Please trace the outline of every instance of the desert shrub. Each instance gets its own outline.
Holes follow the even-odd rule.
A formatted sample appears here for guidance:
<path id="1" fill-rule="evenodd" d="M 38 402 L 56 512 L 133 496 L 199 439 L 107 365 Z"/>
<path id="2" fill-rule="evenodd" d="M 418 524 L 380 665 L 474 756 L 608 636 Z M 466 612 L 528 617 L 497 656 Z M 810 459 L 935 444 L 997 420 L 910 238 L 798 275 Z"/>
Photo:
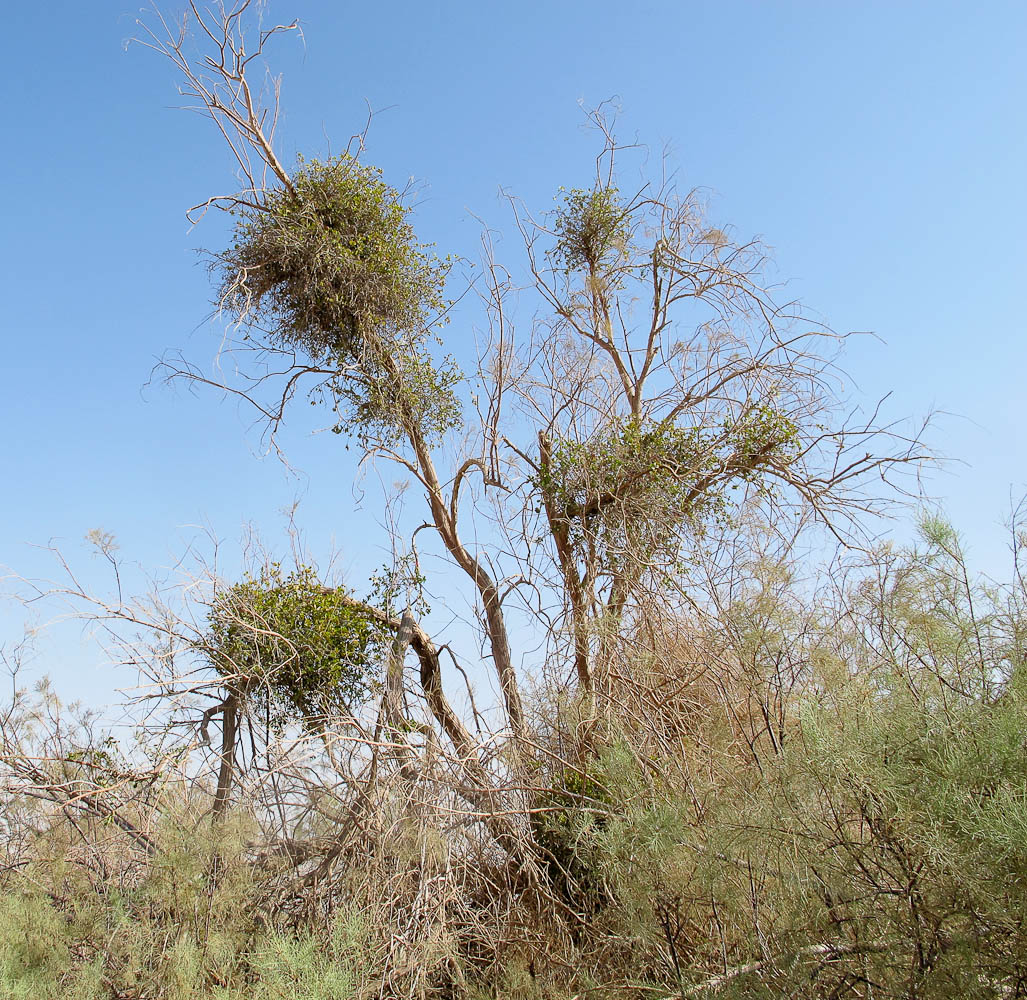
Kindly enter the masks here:
<path id="1" fill-rule="evenodd" d="M 361 945 L 359 925 L 340 916 L 334 923 L 329 934 L 273 932 L 265 936 L 249 956 L 249 975 L 254 985 L 249 995 L 257 1000 L 344 1000 L 355 995 L 363 977 L 370 971 L 360 960 Z"/>
<path id="2" fill-rule="evenodd" d="M 605 784 L 600 763 L 594 772 L 567 767 L 556 774 L 552 784 L 537 790 L 531 817 L 531 828 L 534 840 L 541 853 L 543 867 L 550 886 L 584 922 L 592 919 L 611 900 L 595 848 L 595 837 L 607 824 L 614 802 Z"/>
<path id="3" fill-rule="evenodd" d="M 4 875 L 0 905 L 0 995 L 7 997 L 80 997 L 84 1000 L 114 997 L 164 997 L 173 1000 L 302 998 L 306 1000 L 343 1000 L 353 995 L 360 964 L 360 926 L 342 909 L 326 922 L 295 927 L 268 905 L 267 889 L 275 873 L 257 869 L 244 844 L 252 830 L 222 826 L 215 835 L 184 814 L 163 823 L 158 838 L 161 850 L 151 861 L 140 866 L 135 880 L 99 879 L 64 858 L 39 859 L 29 870 Z"/>
<path id="4" fill-rule="evenodd" d="M 1023 591 L 974 583 L 950 532 L 929 521 L 918 549 L 885 548 L 834 589 L 811 596 L 767 562 L 755 562 L 714 619 L 731 641 L 713 634 L 710 618 L 685 618 L 648 632 L 651 647 L 628 654 L 607 706 L 561 694 L 538 699 L 515 781 L 528 799 L 524 829 L 536 852 L 522 868 L 509 863 L 467 806 L 444 753 L 426 753 L 416 773 L 375 784 L 318 758 L 318 782 L 292 784 L 284 767 L 264 797 L 253 797 L 212 828 L 196 787 L 120 806 L 150 838 L 142 842 L 104 817 L 22 805 L 21 840 L 0 874 L 0 996 L 199 999 L 385 997 L 626 1000 L 639 995 L 717 997 L 1007 998 L 1027 992 L 1027 692 L 1022 671 Z M 46 777 L 52 787 L 66 780 L 70 801 L 95 788 L 112 797 L 127 778 L 127 758 L 101 733 L 92 743 L 64 750 Z M 763 686 L 787 657 L 796 683 L 773 688 L 785 723 L 768 736 Z M 44 756 L 32 741 L 23 744 L 23 764 Z M 306 782 L 312 770 L 305 748 L 301 771 Z"/>
<path id="5" fill-rule="evenodd" d="M 973 582 L 950 529 L 928 520 L 921 547 L 911 550 L 884 549 L 830 603 L 820 594 L 814 613 L 794 618 L 797 600 L 768 602 L 765 588 L 753 588 L 748 609 L 733 605 L 723 623 L 754 622 L 775 642 L 743 642 L 738 648 L 754 663 L 789 644 L 788 633 L 801 620 L 805 645 L 792 643 L 788 655 L 807 652 L 801 683 L 789 693 L 788 728 L 774 745 L 757 752 L 741 712 L 745 699 L 705 700 L 706 714 L 691 717 L 691 733 L 674 728 L 641 740 L 629 730 L 654 779 L 616 807 L 592 843 L 616 902 L 593 927 L 638 941 L 635 974 L 658 980 L 699 996 L 765 997 L 790 996 L 999 997 L 1021 995 L 1027 985 L 1024 936 L 1027 923 L 1027 751 L 1022 737 L 1027 717 L 1017 638 L 1022 635 L 1022 592 Z M 687 707 L 689 684 L 701 692 L 705 680 L 694 672 L 677 697 Z M 643 687 L 653 670 L 635 676 Z"/>
<path id="6" fill-rule="evenodd" d="M 64 993 L 68 977 L 67 972 L 70 961 L 70 952 L 61 915 L 40 892 L 13 892 L 8 889 L 0 900 L 0 995 L 17 1000 L 32 997 L 55 997 Z"/>

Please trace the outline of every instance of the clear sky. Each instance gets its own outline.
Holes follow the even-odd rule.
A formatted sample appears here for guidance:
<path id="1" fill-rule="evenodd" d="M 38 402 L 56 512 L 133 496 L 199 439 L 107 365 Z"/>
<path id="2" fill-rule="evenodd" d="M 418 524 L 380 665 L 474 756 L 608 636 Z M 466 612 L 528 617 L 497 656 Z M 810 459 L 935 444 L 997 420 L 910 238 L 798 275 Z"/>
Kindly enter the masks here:
<path id="1" fill-rule="evenodd" d="M 616 96 L 622 107 L 621 134 L 670 151 L 683 185 L 710 188 L 714 218 L 768 241 L 789 291 L 838 330 L 875 331 L 851 343 L 844 364 L 867 401 L 890 392 L 891 417 L 942 410 L 928 441 L 955 462 L 927 480 L 928 492 L 943 501 L 982 569 L 1003 576 L 1008 503 L 1027 489 L 1024 281 L 1027 258 L 1027 3 L 1016 2 L 711 2 L 476 2 L 360 4 L 322 0 L 278 0 L 271 11 L 303 22 L 306 45 L 285 39 L 273 52 L 284 78 L 283 150 L 314 155 L 339 148 L 362 123 L 367 102 L 377 110 L 367 155 L 398 186 L 412 176 L 425 184 L 416 219 L 420 234 L 446 252 L 475 254 L 480 216 L 498 229 L 513 230 L 499 186 L 545 208 L 558 187 L 587 183 L 595 147 L 579 109 Z M 286 441 L 300 478 L 266 457 L 245 413 L 211 395 L 144 387 L 156 358 L 172 347 L 204 366 L 213 358 L 220 331 L 206 322 L 210 290 L 197 247 L 217 248 L 226 237 L 223 220 L 189 228 L 183 209 L 234 184 L 231 164 L 209 123 L 177 110 L 174 68 L 140 46 L 128 46 L 138 9 L 116 0 L 8 4 L 0 47 L 7 84 L 2 111 L 4 216 L 0 249 L 2 296 L 0 563 L 32 577 L 48 571 L 37 545 L 56 540 L 88 579 L 100 575 L 82 537 L 97 526 L 116 533 L 126 559 L 146 569 L 168 566 L 203 524 L 233 552 L 246 522 L 279 538 L 282 508 L 300 498 L 297 519 L 314 554 L 336 548 L 352 574 L 381 561 L 355 508 L 351 464 L 337 437 L 296 431 Z M 43 644 L 32 669 L 49 672 L 71 694 L 105 700 L 116 681 L 60 644 Z M 8 607 L 0 613 L 0 643 L 18 638 L 22 614 Z M 466 351 L 470 334 L 453 326 L 454 351 Z"/>

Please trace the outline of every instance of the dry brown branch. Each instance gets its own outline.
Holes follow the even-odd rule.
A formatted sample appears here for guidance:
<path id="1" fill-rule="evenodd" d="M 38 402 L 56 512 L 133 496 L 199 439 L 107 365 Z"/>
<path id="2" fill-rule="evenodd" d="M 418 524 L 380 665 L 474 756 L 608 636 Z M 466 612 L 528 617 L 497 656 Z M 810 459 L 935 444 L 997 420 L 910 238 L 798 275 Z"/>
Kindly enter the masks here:
<path id="1" fill-rule="evenodd" d="M 274 150 L 274 139 L 279 117 L 281 79 L 269 76 L 265 62 L 265 47 L 278 35 L 293 32 L 301 33 L 298 21 L 264 26 L 261 0 L 242 0 L 228 5 L 222 0 L 209 9 L 189 0 L 188 9 L 176 26 L 155 4 L 150 17 L 136 20 L 141 34 L 134 40 L 168 59 L 184 79 L 179 91 L 190 103 L 185 107 L 212 120 L 235 159 L 245 185 L 241 193 L 211 197 L 188 211 L 189 220 L 196 221 L 209 206 L 232 208 L 243 205 L 261 208 L 268 185 L 268 170 L 285 189 L 293 191 L 291 179 Z M 254 89 L 250 75 L 254 64 L 267 77 L 261 89 Z M 200 47 L 194 54 L 189 47 L 198 43 Z M 248 26 L 250 19 L 256 19 L 255 29 Z"/>

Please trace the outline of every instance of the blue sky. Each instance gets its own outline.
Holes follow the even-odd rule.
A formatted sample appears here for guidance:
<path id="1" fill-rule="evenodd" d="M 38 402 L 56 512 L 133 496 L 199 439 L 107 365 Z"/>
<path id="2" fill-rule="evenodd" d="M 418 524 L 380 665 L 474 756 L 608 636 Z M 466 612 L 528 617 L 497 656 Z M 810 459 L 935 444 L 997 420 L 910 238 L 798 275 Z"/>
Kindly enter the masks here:
<path id="1" fill-rule="evenodd" d="M 1021 2 L 716 2 L 413 3 L 379 5 L 280 0 L 271 11 L 303 21 L 305 45 L 286 40 L 272 53 L 284 77 L 282 147 L 287 157 L 337 150 L 362 123 L 367 102 L 377 110 L 366 155 L 398 186 L 411 176 L 424 184 L 416 219 L 420 234 L 447 252 L 475 254 L 480 217 L 511 235 L 512 222 L 497 192 L 502 185 L 536 207 L 548 207 L 558 187 L 587 183 L 595 149 L 580 109 L 616 96 L 621 106 L 620 133 L 669 152 L 683 185 L 710 188 L 713 217 L 768 241 L 787 289 L 839 331 L 875 331 L 852 342 L 843 364 L 867 402 L 890 392 L 888 414 L 897 417 L 942 410 L 928 441 L 954 462 L 927 480 L 927 491 L 944 503 L 983 571 L 1004 575 L 1008 501 L 1027 490 L 1027 435 L 1021 433 L 1027 346 L 1022 294 L 1027 256 L 1027 57 L 1027 6 Z M 233 551 L 247 522 L 280 540 L 283 508 L 300 498 L 297 519 L 314 554 L 339 549 L 343 567 L 358 577 L 386 557 L 369 535 L 375 504 L 354 515 L 353 468 L 338 439 L 298 422 L 286 441 L 298 478 L 267 457 L 246 413 L 212 396 L 145 386 L 157 357 L 172 347 L 204 366 L 213 358 L 220 330 L 206 321 L 211 291 L 197 247 L 219 247 L 227 230 L 216 217 L 191 230 L 183 210 L 212 193 L 233 189 L 232 166 L 210 124 L 177 110 L 174 68 L 140 46 L 128 46 L 138 11 L 115 0 L 59 1 L 13 7 L 0 45 L 8 85 L 2 114 L 4 222 L 0 251 L 4 341 L 0 388 L 6 431 L 0 438 L 0 563 L 32 577 L 47 572 L 47 558 L 35 546 L 56 540 L 88 580 L 102 576 L 82 537 L 97 526 L 116 533 L 125 559 L 146 570 L 167 567 L 202 525 Z M 116 679 L 79 651 L 45 640 L 33 665 L 76 696 L 106 698 Z M 1 642 L 17 638 L 22 615 L 8 607 L 0 614 Z M 453 326 L 454 350 L 466 350 L 468 332 Z M 512 234 L 500 250 L 516 252 Z"/>

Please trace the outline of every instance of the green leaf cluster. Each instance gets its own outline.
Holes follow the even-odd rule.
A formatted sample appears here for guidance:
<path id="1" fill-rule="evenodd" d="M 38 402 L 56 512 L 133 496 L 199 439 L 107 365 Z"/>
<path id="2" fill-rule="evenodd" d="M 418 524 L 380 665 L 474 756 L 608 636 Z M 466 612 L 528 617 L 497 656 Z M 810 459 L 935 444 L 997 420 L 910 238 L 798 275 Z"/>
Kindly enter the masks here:
<path id="1" fill-rule="evenodd" d="M 301 161 L 289 188 L 279 188 L 267 193 L 259 206 L 239 207 L 233 247 L 215 258 L 221 281 L 220 300 L 251 328 L 269 337 L 273 349 L 302 354 L 327 375 L 311 395 L 312 404 L 326 399 L 339 416 L 333 431 L 354 431 L 364 447 L 391 446 L 412 426 L 428 440 L 436 440 L 461 422 L 461 408 L 454 388 L 463 377 L 451 357 L 438 364 L 427 351 L 428 329 L 447 312 L 444 288 L 451 261 L 438 259 L 429 245 L 418 243 L 400 194 L 383 180 L 380 171 L 345 155 L 322 161 Z"/>
<path id="2" fill-rule="evenodd" d="M 240 315 L 270 331 L 281 348 L 301 350 L 317 361 L 329 358 L 342 362 L 360 358 L 370 337 L 389 344 L 395 331 L 414 331 L 444 308 L 443 289 L 449 264 L 436 258 L 428 246 L 418 243 L 399 193 L 382 179 L 381 171 L 345 155 L 324 160 L 301 161 L 292 181 L 294 189 L 280 188 L 269 192 L 260 206 L 239 208 L 233 248 L 219 255 L 215 264 L 221 275 L 221 299 Z"/>
<path id="3" fill-rule="evenodd" d="M 310 567 L 301 567 L 285 575 L 277 563 L 217 594 L 209 613 L 208 651 L 215 669 L 248 692 L 265 694 L 281 718 L 297 715 L 306 720 L 339 711 L 351 711 L 368 697 L 376 670 L 386 654 L 390 634 L 383 625 L 346 601 L 343 590 L 324 586 Z"/>
<path id="4" fill-rule="evenodd" d="M 729 524 L 729 507 L 725 488 L 745 482 L 766 489 L 767 466 L 783 467 L 793 460 L 799 442 L 796 425 L 768 405 L 751 409 L 740 419 L 715 427 L 633 419 L 616 421 L 585 440 L 561 439 L 553 449 L 550 461 L 536 479 L 536 486 L 570 527 L 571 540 L 604 540 L 612 546 L 624 546 L 627 532 L 633 533 L 633 547 L 643 543 L 647 557 L 660 554 L 669 545 L 668 555 L 673 558 L 674 540 L 686 526 L 698 531 L 708 519 Z"/>
<path id="5" fill-rule="evenodd" d="M 610 186 L 600 186 L 590 190 L 580 189 L 562 190 L 563 203 L 555 213 L 552 225 L 556 238 L 556 243 L 550 254 L 554 261 L 568 272 L 580 269 L 595 272 L 611 257 L 616 258 L 626 250 L 629 233 L 629 215 L 620 202 L 617 188 Z"/>
<path id="6" fill-rule="evenodd" d="M 598 836 L 622 805 L 617 798 L 618 782 L 611 779 L 610 771 L 627 766 L 630 771 L 631 761 L 618 758 L 619 747 L 614 746 L 605 753 L 585 762 L 589 770 L 567 767 L 559 769 L 552 776 L 552 784 L 537 789 L 530 823 L 534 840 L 540 850 L 550 883 L 565 901 L 585 918 L 591 918 L 614 900 L 602 871 L 603 857 L 596 849 Z"/>
<path id="7" fill-rule="evenodd" d="M 405 427 L 416 426 L 425 439 L 434 443 L 462 423 L 462 407 L 454 389 L 463 381 L 463 374 L 451 357 L 438 364 L 424 352 L 410 344 L 410 349 L 394 355 L 388 368 L 371 363 L 366 365 L 363 377 L 346 376 L 338 378 L 332 386 L 340 419 L 331 429 L 338 434 L 353 432 L 365 447 L 374 444 L 393 445 L 402 438 Z"/>

